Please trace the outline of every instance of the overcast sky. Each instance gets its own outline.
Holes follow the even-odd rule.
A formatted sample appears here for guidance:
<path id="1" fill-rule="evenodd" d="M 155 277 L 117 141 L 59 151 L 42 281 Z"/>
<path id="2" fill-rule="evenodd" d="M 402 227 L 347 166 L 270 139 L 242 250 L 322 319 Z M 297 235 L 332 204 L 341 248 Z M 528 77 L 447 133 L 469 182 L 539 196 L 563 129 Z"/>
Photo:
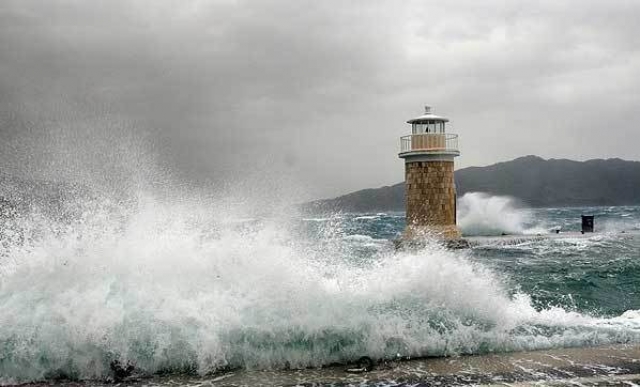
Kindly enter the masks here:
<path id="1" fill-rule="evenodd" d="M 403 162 L 397 157 L 400 136 L 410 133 L 407 119 L 420 115 L 426 103 L 451 120 L 450 131 L 460 134 L 460 155 L 455 167 L 482 166 L 532 153 L 547 158 L 609 158 L 640 159 L 640 2 L 635 0 L 571 1 L 444 1 L 291 1 L 57 1 L 1 0 L 0 5 L 0 168 L 14 173 L 72 178 L 81 172 L 94 175 L 101 165 L 112 163 L 133 170 L 148 162 L 158 163 L 183 180 L 223 181 L 243 173 L 278 172 L 304 186 L 309 198 L 329 197 L 358 189 L 393 184 L 403 180 Z"/>

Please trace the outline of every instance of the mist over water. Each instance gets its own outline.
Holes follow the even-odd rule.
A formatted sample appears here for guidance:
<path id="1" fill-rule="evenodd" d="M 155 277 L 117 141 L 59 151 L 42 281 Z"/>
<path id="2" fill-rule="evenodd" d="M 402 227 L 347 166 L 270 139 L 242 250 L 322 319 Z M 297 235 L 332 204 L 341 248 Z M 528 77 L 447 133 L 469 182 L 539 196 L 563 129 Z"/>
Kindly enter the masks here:
<path id="1" fill-rule="evenodd" d="M 63 377 L 74 379 L 106 379 L 112 375 L 108 365 L 114 360 L 135 365 L 139 373 L 194 372 L 201 374 L 234 368 L 271 369 L 313 367 L 354 360 L 364 355 L 377 359 L 411 356 L 468 354 L 640 341 L 640 321 L 631 299 L 626 308 L 607 315 L 592 308 L 562 302 L 561 295 L 543 294 L 520 279 L 518 272 L 500 270 L 494 260 L 527 256 L 559 258 L 578 247 L 570 244 L 559 248 L 541 244 L 535 253 L 522 246 L 510 250 L 485 248 L 475 251 L 447 251 L 435 243 L 415 252 L 395 252 L 391 242 L 405 226 L 402 214 L 337 215 L 327 218 L 304 218 L 287 209 L 286 186 L 259 177 L 212 194 L 180 186 L 145 184 L 144 170 L 137 171 L 135 184 L 123 184 L 124 189 L 106 189 L 103 183 L 55 186 L 60 194 L 6 208 L 0 224 L 0 383 L 7 384 Z M 461 198 L 461 227 L 465 233 L 527 233 L 527 214 L 512 207 L 510 200 L 475 194 Z M 125 170 L 111 181 L 128 181 Z M 150 166 L 154 179 L 163 176 Z M 28 192 L 20 192 L 20 198 L 28 198 Z M 11 187 L 14 195 L 22 186 Z"/>

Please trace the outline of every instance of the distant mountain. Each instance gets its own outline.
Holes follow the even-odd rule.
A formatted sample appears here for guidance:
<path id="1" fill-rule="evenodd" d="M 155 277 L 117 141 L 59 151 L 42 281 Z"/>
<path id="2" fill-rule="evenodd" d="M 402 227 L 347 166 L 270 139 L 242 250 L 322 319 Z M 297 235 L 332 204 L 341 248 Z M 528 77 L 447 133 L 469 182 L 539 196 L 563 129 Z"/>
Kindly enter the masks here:
<path id="1" fill-rule="evenodd" d="M 467 192 L 484 192 L 495 195 L 505 195 L 514 197 L 533 207 L 599 206 L 604 205 L 623 205 L 640 204 L 640 162 L 617 159 L 597 159 L 581 162 L 564 159 L 545 159 L 535 156 L 528 156 L 484 167 L 468 167 L 455 172 L 458 197 Z M 330 212 L 357 212 L 404 211 L 405 189 L 404 182 L 396 185 L 358 191 L 337 198 L 306 203 L 302 206 L 304 211 L 325 213 Z"/>

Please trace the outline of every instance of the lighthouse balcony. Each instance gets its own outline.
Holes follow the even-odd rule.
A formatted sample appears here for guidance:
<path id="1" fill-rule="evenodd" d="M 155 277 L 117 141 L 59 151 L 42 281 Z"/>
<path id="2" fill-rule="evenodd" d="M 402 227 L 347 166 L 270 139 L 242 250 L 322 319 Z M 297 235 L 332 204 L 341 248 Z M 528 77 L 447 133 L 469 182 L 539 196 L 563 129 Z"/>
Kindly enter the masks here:
<path id="1" fill-rule="evenodd" d="M 425 133 L 423 134 L 415 134 L 401 137 L 400 142 L 400 156 L 407 155 L 414 153 L 418 154 L 427 153 L 442 153 L 455 155 L 459 155 L 458 142 L 458 135 L 450 133 Z"/>

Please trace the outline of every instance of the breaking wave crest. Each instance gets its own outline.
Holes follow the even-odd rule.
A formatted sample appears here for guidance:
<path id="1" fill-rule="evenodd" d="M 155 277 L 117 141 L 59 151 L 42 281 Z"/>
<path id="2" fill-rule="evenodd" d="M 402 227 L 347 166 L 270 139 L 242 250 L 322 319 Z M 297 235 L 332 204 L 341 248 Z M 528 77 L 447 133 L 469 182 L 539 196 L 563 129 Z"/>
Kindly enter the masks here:
<path id="1" fill-rule="evenodd" d="M 501 276 L 459 252 L 446 251 L 435 244 L 417 252 L 397 252 L 381 248 L 373 260 L 353 261 L 340 233 L 325 230 L 318 235 L 301 232 L 290 218 L 263 218 L 238 223 L 208 203 L 167 204 L 147 197 L 130 206 L 102 202 L 86 204 L 75 219 L 56 220 L 33 213 L 4 221 L 0 263 L 0 383 L 38 381 L 61 376 L 76 379 L 104 379 L 110 375 L 109 365 L 113 360 L 134 364 L 137 370 L 147 373 L 188 371 L 203 374 L 231 368 L 287 368 L 310 367 L 349 361 L 365 355 L 375 358 L 480 353 L 634 341 L 640 340 L 640 318 L 635 310 L 608 320 L 552 307 L 535 310 L 528 295 L 510 290 Z"/>
<path id="2" fill-rule="evenodd" d="M 504 234 L 514 235 L 521 234 L 530 234 L 545 233 L 549 231 L 538 224 L 534 224 L 532 215 L 530 211 L 517 205 L 515 199 L 507 196 L 492 196 L 488 194 L 479 192 L 474 192 L 463 195 L 458 201 L 458 224 L 463 234 L 469 236 L 492 236 Z"/>

